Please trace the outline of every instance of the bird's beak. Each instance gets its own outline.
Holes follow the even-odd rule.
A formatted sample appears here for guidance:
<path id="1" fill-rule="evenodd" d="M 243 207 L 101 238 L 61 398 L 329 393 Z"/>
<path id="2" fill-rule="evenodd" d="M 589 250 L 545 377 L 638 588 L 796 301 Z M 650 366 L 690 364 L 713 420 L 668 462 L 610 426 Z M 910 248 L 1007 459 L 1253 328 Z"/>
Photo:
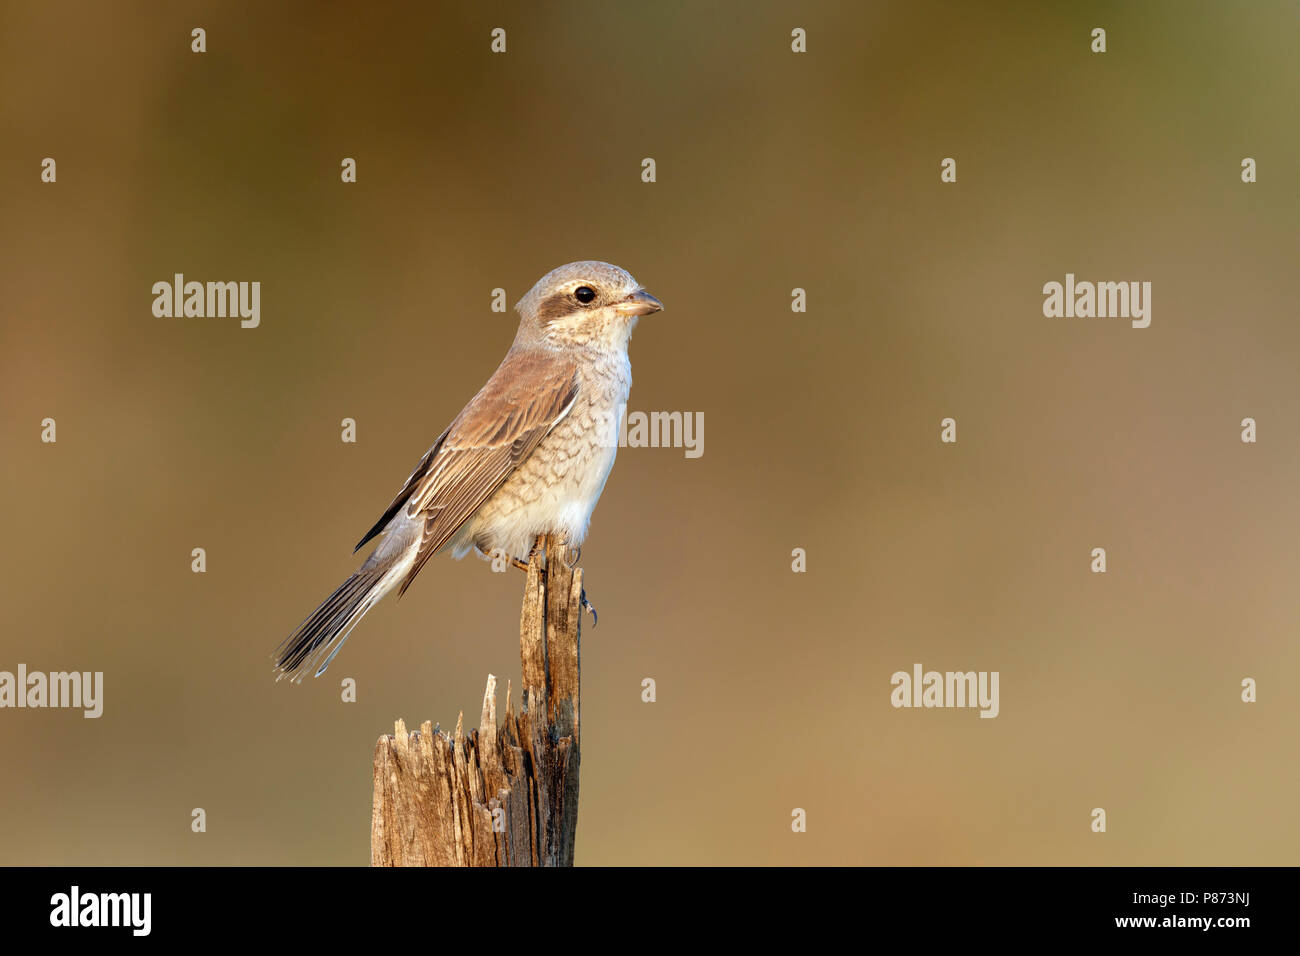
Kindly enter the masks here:
<path id="1" fill-rule="evenodd" d="M 615 312 L 627 316 L 638 316 L 658 312 L 664 308 L 662 303 L 654 296 L 644 290 L 638 290 L 614 306 Z"/>

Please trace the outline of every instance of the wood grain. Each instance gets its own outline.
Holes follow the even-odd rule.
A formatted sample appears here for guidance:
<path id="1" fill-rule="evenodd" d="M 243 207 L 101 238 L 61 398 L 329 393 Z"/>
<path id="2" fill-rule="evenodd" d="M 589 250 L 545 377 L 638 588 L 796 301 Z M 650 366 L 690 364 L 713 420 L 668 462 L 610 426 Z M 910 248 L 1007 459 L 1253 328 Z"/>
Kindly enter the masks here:
<path id="1" fill-rule="evenodd" d="M 580 651 L 582 571 L 571 566 L 563 543 L 547 536 L 530 561 L 525 582 L 520 628 L 522 691 L 517 715 L 508 682 L 503 720 L 497 722 L 497 679 L 488 675 L 478 729 L 465 733 L 461 714 L 453 735 L 425 722 L 412 733 L 399 718 L 392 734 L 379 737 L 374 751 L 371 862 L 375 866 L 572 866 L 577 824 L 580 752 Z"/>

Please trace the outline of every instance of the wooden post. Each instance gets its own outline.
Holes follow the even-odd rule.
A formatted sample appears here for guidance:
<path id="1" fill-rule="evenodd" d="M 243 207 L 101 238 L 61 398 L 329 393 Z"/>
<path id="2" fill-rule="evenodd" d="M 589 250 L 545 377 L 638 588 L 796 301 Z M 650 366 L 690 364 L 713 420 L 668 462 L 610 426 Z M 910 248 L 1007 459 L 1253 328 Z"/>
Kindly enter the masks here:
<path id="1" fill-rule="evenodd" d="M 488 676 L 479 729 L 464 733 L 462 712 L 452 736 L 424 721 L 419 731 L 408 733 L 402 719 L 396 721 L 394 734 L 380 736 L 374 752 L 371 863 L 375 866 L 459 865 L 464 866 L 552 866 L 573 864 L 578 805 L 580 741 L 580 642 L 582 572 L 568 564 L 565 545 L 548 535 L 529 561 L 521 616 L 520 643 L 523 691 L 519 714 L 514 714 L 508 682 L 504 721 L 497 726 L 495 676 Z"/>

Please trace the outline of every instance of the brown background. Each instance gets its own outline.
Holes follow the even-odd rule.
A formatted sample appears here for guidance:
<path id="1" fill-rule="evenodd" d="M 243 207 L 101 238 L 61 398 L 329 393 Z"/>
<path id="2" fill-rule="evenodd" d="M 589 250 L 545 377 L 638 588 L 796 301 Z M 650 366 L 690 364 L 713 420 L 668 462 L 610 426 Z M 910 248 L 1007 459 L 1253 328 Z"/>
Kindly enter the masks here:
<path id="1" fill-rule="evenodd" d="M 706 450 L 625 449 L 598 508 L 582 560 L 602 622 L 586 636 L 580 863 L 1296 864 L 1296 723 L 1300 390 L 1296 390 L 1297 8 L 1288 4 L 1013 5 L 676 4 L 426 5 L 394 13 L 354 4 L 8 2 L 0 13 L 0 452 L 3 604 L 0 668 L 104 670 L 106 713 L 97 722 L 70 711 L 0 711 L 0 863 L 361 864 L 368 860 L 371 746 L 393 722 L 477 715 L 485 675 L 516 676 L 520 578 L 475 561 L 433 561 L 403 601 L 373 611 L 323 678 L 296 688 L 272 682 L 268 653 L 355 564 L 350 552 L 429 444 L 498 363 L 515 320 L 489 311 L 490 289 L 506 287 L 512 305 L 545 270 L 581 257 L 623 264 L 668 306 L 637 329 L 631 409 L 703 411 Z M 928 668 L 1000 670 L 1002 715 L 891 709 L 889 675 L 920 661 Z M 1153 324 L 1043 318 L 1041 286 L 1070 271 L 1083 279 L 1152 281 Z M 195 280 L 261 280 L 263 321 L 153 318 L 151 285 L 178 271 Z M 1091 27 L 1108 28 L 1109 53 L 1089 53 Z M 942 417 L 958 419 L 959 444 L 939 444 Z M 1259 160 L 1259 184 L 1240 183 L 1241 157 Z M 1109 574 L 1088 573 L 1095 546 L 1109 549 Z M 358 159 L 359 183 L 338 182 L 342 157 Z M 508 29 L 508 54 L 488 53 L 494 26 Z M 1259 680 L 1259 703 L 1239 702 L 1242 677 Z M 808 54 L 789 52 L 792 27 L 808 29 Z M 38 181 L 43 156 L 57 158 L 58 184 Z M 359 421 L 359 443 L 339 442 L 342 417 Z M 189 52 L 191 27 L 207 28 L 208 53 Z M 791 548 L 808 548 L 808 573 L 790 573 Z M 808 314 L 790 313 L 792 287 L 808 289 Z M 1238 439 L 1246 415 L 1260 422 L 1257 446 Z M 939 183 L 944 156 L 958 159 L 958 184 Z M 791 808 L 808 810 L 808 834 L 790 833 Z M 43 417 L 58 419 L 58 444 L 38 440 Z M 207 548 L 208 573 L 190 573 L 191 548 Z M 642 157 L 658 160 L 658 183 L 640 183 Z M 1095 806 L 1108 809 L 1109 833 L 1089 832 Z M 208 833 L 190 833 L 191 808 L 207 809 Z M 340 702 L 342 678 L 357 679 L 359 702 Z M 640 702 L 644 676 L 658 680 L 658 703 Z"/>

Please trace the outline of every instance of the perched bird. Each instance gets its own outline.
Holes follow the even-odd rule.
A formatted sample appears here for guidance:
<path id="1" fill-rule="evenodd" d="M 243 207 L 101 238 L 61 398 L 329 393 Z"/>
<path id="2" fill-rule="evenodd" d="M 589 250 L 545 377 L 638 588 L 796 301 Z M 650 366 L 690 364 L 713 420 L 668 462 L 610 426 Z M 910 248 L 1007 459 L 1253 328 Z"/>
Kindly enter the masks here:
<path id="1" fill-rule="evenodd" d="M 516 306 L 521 319 L 514 342 L 494 374 L 429 448 L 389 507 L 356 546 L 381 538 L 371 554 L 276 650 L 277 673 L 300 681 L 310 668 L 322 675 L 362 616 L 390 591 L 405 592 L 428 558 L 446 549 L 458 560 L 472 549 L 507 556 L 516 564 L 525 564 L 540 534 L 560 534 L 573 546 L 580 545 L 615 458 L 631 380 L 628 343 L 639 316 L 660 311 L 664 306 L 621 268 L 599 261 L 581 261 L 562 266 L 542 277 Z"/>

